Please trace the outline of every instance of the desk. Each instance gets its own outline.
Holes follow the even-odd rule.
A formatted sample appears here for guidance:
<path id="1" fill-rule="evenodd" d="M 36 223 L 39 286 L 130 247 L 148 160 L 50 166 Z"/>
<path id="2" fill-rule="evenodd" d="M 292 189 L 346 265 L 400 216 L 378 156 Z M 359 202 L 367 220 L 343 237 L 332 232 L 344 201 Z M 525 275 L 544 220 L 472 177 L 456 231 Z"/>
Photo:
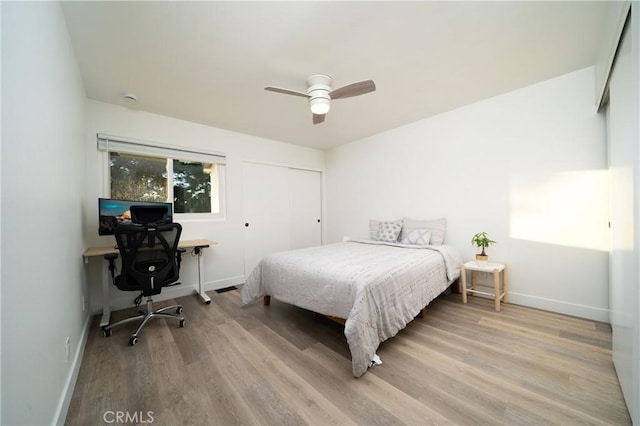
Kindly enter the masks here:
<path id="1" fill-rule="evenodd" d="M 218 244 L 215 241 L 203 239 L 197 240 L 179 240 L 178 248 L 189 249 L 193 249 L 198 257 L 198 289 L 196 292 L 206 304 L 210 304 L 211 300 L 205 292 L 203 288 L 203 266 L 201 262 L 202 249 Z M 102 276 L 103 313 L 100 323 L 101 327 L 108 325 L 110 320 L 111 307 L 109 301 L 109 288 L 111 284 L 111 279 L 110 274 L 105 267 Z M 83 254 L 84 262 L 88 264 L 89 258 L 96 257 L 114 253 L 119 254 L 119 250 L 113 245 L 102 247 L 89 247 Z"/>

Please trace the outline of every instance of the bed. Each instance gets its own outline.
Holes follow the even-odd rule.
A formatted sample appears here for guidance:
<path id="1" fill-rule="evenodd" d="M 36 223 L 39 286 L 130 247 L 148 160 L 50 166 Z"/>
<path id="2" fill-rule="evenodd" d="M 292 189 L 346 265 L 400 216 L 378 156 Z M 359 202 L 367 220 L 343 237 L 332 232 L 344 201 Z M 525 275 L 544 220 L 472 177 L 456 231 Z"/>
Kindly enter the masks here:
<path id="1" fill-rule="evenodd" d="M 242 303 L 246 305 L 266 296 L 330 317 L 345 319 L 344 330 L 351 354 L 353 375 L 358 377 L 365 373 L 377 356 L 376 351 L 380 343 L 394 336 L 419 314 L 430 302 L 444 291 L 459 277 L 462 258 L 456 249 L 448 245 L 419 245 L 369 240 L 358 240 L 271 254 L 263 258 L 249 276 L 241 292 Z"/>

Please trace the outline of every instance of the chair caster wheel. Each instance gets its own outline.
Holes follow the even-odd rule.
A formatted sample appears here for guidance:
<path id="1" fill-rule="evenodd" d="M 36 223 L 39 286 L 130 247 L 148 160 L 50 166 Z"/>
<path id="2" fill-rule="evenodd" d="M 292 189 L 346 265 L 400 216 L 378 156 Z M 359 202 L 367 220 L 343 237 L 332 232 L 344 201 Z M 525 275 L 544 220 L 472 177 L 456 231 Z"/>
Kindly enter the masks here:
<path id="1" fill-rule="evenodd" d="M 110 329 L 103 328 L 103 333 L 104 337 L 110 337 L 112 333 L 112 330 Z"/>
<path id="2" fill-rule="evenodd" d="M 179 326 L 180 328 L 184 328 L 185 326 L 185 320 L 183 319 L 179 321 Z"/>
<path id="3" fill-rule="evenodd" d="M 183 312 L 183 308 L 182 307 L 178 307 L 176 310 L 176 314 L 181 314 Z"/>
<path id="4" fill-rule="evenodd" d="M 132 336 L 129 340 L 129 345 L 133 346 L 137 344 L 138 340 L 137 336 Z"/>

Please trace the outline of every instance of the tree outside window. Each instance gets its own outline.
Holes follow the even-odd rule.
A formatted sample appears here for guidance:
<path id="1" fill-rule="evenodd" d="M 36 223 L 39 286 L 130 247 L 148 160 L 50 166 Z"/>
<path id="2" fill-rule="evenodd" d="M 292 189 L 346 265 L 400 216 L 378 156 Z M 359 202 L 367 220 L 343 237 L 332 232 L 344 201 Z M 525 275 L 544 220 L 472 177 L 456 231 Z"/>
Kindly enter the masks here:
<path id="1" fill-rule="evenodd" d="M 213 174 L 215 165 L 198 162 L 193 162 L 178 160 L 173 160 L 173 173 L 174 211 L 177 213 L 207 213 L 212 211 L 212 200 L 211 193 L 212 181 L 211 176 L 218 174 Z"/>
<path id="2" fill-rule="evenodd" d="M 175 213 L 220 213 L 220 174 L 223 168 L 216 164 L 185 160 L 161 158 L 114 152 L 110 152 L 111 198 L 138 201 L 173 201 Z"/>
<path id="3" fill-rule="evenodd" d="M 123 200 L 144 201 L 162 201 L 166 202 L 168 198 L 167 191 L 168 186 L 167 181 L 168 172 L 166 159 L 140 156 L 110 152 L 110 159 L 111 187 L 111 198 Z"/>

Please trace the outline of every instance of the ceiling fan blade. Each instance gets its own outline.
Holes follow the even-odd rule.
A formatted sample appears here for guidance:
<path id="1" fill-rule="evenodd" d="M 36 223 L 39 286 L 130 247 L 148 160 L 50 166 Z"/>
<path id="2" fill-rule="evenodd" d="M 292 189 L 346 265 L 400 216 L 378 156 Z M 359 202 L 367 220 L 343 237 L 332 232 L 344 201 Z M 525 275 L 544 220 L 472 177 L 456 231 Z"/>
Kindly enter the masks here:
<path id="1" fill-rule="evenodd" d="M 368 93 L 376 90 L 375 83 L 371 80 L 366 80 L 364 81 L 356 82 L 332 91 L 330 94 L 331 99 L 335 99 L 346 98 L 360 95 Z"/>
<path id="2" fill-rule="evenodd" d="M 274 87 L 265 87 L 265 90 L 274 92 L 279 93 L 297 96 L 308 98 L 310 97 L 305 93 L 292 90 Z"/>
<path id="3" fill-rule="evenodd" d="M 316 114 L 313 114 L 313 124 L 319 124 L 325 121 L 325 114 L 320 115 Z"/>

